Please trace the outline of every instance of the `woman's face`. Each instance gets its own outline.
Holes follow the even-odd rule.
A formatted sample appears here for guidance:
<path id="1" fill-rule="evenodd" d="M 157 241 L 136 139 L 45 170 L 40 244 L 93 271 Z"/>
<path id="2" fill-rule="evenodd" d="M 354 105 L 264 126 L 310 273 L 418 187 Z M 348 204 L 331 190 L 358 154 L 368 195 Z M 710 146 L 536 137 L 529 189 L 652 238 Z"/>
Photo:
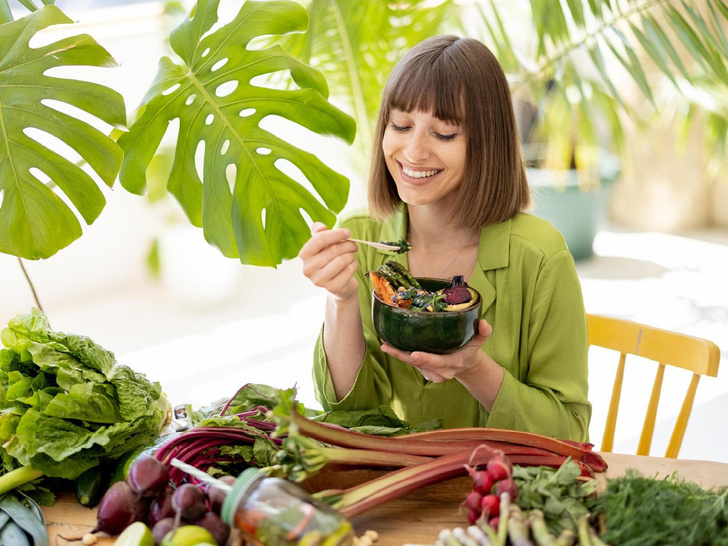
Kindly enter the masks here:
<path id="1" fill-rule="evenodd" d="M 387 166 L 396 185 L 400 198 L 409 205 L 417 206 L 448 202 L 456 196 L 455 190 L 460 186 L 465 171 L 467 140 L 462 127 L 439 119 L 430 113 L 419 111 L 406 112 L 392 108 L 382 143 L 382 148 Z"/>

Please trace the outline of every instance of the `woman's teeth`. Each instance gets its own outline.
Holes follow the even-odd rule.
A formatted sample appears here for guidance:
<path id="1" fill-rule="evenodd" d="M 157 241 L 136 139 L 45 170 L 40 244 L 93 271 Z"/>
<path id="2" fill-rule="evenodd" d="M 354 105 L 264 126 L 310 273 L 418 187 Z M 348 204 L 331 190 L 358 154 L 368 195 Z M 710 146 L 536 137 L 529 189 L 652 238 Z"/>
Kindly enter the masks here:
<path id="1" fill-rule="evenodd" d="M 414 171 L 402 166 L 403 173 L 408 176 L 414 178 L 425 178 L 430 177 L 440 172 L 439 170 L 423 171 Z"/>

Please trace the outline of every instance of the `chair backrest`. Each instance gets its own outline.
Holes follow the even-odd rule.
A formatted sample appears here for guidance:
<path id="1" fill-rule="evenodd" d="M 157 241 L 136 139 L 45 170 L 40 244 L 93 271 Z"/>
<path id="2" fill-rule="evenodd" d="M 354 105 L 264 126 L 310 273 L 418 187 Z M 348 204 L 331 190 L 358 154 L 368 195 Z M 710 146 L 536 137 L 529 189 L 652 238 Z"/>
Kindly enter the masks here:
<path id="1" fill-rule="evenodd" d="M 679 367 L 694 372 L 681 408 L 664 457 L 677 458 L 692 408 L 699 380 L 701 375 L 717 377 L 720 354 L 719 347 L 707 340 L 656 328 L 625 320 L 596 315 L 587 314 L 589 344 L 614 350 L 621 353 L 612 392 L 602 443 L 600 451 L 612 452 L 616 423 L 624 376 L 626 357 L 629 353 L 658 362 L 658 366 L 636 455 L 649 455 L 655 424 L 657 411 L 665 369 L 667 365 Z"/>

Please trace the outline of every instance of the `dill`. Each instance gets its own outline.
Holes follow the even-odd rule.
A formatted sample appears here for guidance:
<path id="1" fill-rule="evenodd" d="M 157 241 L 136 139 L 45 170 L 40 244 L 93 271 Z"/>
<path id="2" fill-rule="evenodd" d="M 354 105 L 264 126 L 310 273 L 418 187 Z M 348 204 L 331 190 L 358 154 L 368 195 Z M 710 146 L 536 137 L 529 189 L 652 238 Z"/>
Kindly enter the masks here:
<path id="1" fill-rule="evenodd" d="M 681 480 L 674 474 L 663 479 L 643 478 L 636 470 L 630 469 L 624 477 L 609 480 L 606 492 L 599 496 L 596 512 L 604 515 L 606 522 L 606 532 L 600 537 L 610 544 L 624 546 L 681 545 L 728 545 L 728 487 L 707 490 L 694 483 Z"/>

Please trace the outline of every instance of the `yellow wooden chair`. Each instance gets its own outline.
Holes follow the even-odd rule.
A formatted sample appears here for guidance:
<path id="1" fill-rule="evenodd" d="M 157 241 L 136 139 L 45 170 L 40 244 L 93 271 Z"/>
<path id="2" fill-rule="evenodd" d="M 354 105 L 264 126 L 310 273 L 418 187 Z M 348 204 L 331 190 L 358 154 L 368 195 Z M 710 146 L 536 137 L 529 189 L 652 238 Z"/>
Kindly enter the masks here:
<path id="1" fill-rule="evenodd" d="M 688 388 L 665 454 L 669 458 L 677 458 L 691 412 L 700 376 L 704 375 L 717 377 L 720 354 L 719 347 L 710 341 L 644 325 L 632 321 L 587 314 L 589 344 L 614 350 L 621 353 L 612 392 L 602 443 L 600 450 L 606 452 L 612 451 L 627 354 L 635 355 L 659 362 L 636 455 L 649 455 L 654 430 L 659 399 L 666 365 L 674 366 L 694 372 Z"/>

